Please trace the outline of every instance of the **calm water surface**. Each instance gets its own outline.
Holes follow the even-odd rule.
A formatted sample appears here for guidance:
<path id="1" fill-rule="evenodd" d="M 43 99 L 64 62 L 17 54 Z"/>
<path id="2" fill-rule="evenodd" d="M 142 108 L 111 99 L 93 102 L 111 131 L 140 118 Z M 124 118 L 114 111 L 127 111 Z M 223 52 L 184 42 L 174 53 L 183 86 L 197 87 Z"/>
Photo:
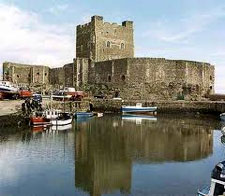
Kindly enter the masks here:
<path id="1" fill-rule="evenodd" d="M 74 195 L 78 196 L 123 195 L 143 196 L 150 195 L 195 195 L 197 189 L 205 184 L 209 183 L 211 171 L 216 163 L 225 159 L 225 147 L 223 143 L 224 139 L 220 131 L 220 121 L 211 117 L 185 117 L 170 115 L 158 116 L 157 119 L 133 119 L 128 117 L 114 116 L 105 116 L 102 118 L 93 118 L 86 121 L 82 120 L 75 122 L 72 128 L 67 130 L 51 130 L 43 131 L 26 129 L 28 130 L 4 129 L 0 130 L 0 196 L 67 196 Z"/>

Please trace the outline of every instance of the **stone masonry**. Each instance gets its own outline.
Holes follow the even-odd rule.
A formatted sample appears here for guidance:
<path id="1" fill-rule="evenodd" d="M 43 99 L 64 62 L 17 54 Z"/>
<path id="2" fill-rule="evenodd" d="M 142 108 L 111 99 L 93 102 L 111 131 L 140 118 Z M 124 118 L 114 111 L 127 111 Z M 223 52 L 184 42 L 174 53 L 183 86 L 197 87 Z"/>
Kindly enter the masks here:
<path id="1" fill-rule="evenodd" d="M 59 68 L 50 68 L 46 66 L 33 66 L 7 62 L 3 64 L 3 70 L 4 80 L 9 80 L 16 83 L 22 83 L 30 85 L 35 84 L 42 84 L 51 85 L 57 88 L 69 87 L 73 86 L 80 90 L 86 90 L 95 94 L 104 94 L 111 98 L 119 94 L 123 99 L 134 100 L 175 100 L 179 99 L 192 100 L 199 100 L 203 99 L 209 95 L 214 93 L 214 82 L 215 78 L 214 71 L 214 67 L 208 63 L 182 60 L 170 60 L 162 58 L 134 58 L 134 51 L 133 28 L 133 21 L 125 21 L 120 24 L 104 22 L 103 17 L 99 16 L 93 16 L 90 22 L 86 24 L 77 26 L 76 31 L 76 59 L 71 63 Z"/>
<path id="2" fill-rule="evenodd" d="M 115 59 L 126 58 L 130 58 L 134 57 L 134 53 L 133 30 L 133 22 L 129 21 L 124 21 L 121 26 L 113 22 L 112 24 L 103 21 L 103 17 L 99 16 L 93 16 L 90 23 L 82 25 L 77 25 L 76 52 L 76 58 L 88 58 L 95 62 L 108 60 Z"/>

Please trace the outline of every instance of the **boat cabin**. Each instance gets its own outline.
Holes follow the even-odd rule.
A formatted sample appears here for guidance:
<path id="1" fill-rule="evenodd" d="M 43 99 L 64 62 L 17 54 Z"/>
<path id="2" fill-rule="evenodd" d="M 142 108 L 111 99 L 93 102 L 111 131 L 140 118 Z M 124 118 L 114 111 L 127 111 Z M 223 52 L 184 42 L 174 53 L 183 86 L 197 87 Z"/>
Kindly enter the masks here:
<path id="1" fill-rule="evenodd" d="M 59 114 L 63 111 L 59 110 L 46 110 L 45 112 L 44 110 L 44 115 L 46 118 L 47 119 L 55 119 L 59 117 Z"/>

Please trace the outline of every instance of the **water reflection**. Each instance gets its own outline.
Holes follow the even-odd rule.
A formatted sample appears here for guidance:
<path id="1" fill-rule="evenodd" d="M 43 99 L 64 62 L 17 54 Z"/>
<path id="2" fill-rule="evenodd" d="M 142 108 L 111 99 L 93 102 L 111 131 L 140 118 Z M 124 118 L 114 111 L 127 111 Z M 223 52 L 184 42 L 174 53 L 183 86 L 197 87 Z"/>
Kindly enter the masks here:
<path id="1" fill-rule="evenodd" d="M 95 196 L 107 193 L 111 193 L 118 191 L 124 194 L 128 194 L 131 192 L 132 172 L 132 163 L 160 163 L 173 161 L 174 162 L 181 162 L 197 160 L 205 158 L 212 154 L 213 142 L 212 124 L 208 123 L 203 120 L 192 118 L 160 118 L 156 121 L 151 121 L 147 119 L 143 119 L 137 123 L 137 121 L 132 121 L 119 117 L 104 117 L 104 120 L 98 119 L 76 124 L 75 141 L 75 157 L 76 161 L 75 170 L 75 186 L 87 192 L 92 196 Z"/>

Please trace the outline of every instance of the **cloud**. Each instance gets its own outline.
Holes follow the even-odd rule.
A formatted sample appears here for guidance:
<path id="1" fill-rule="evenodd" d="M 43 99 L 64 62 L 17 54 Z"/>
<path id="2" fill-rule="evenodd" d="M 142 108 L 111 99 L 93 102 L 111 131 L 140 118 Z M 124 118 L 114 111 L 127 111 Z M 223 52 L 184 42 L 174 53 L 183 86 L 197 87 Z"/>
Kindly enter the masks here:
<path id="1" fill-rule="evenodd" d="M 225 7 L 219 7 L 208 11 L 207 13 L 199 13 L 191 15 L 187 17 L 185 17 L 177 21 L 170 21 L 164 18 L 155 22 L 151 24 L 150 25 L 150 30 L 143 33 L 144 38 L 149 36 L 157 38 L 159 40 L 167 42 L 182 43 L 188 43 L 188 39 L 193 35 L 197 33 L 201 32 L 207 27 L 212 24 L 219 19 L 224 18 L 225 16 Z"/>
<path id="2" fill-rule="evenodd" d="M 46 11 L 52 14 L 56 15 L 68 9 L 69 5 L 67 4 L 56 4 L 55 6 L 51 7 L 48 9 Z"/>
<path id="3" fill-rule="evenodd" d="M 39 15 L 35 13 L 22 10 L 17 7 L 13 5 L 0 4 L 0 47 L 0 63 L 7 61 L 11 61 L 23 63 L 37 64 L 41 64 L 53 66 L 61 66 L 66 63 L 71 62 L 75 55 L 74 46 L 74 32 L 73 24 L 57 25 L 48 24 L 42 21 Z"/>

